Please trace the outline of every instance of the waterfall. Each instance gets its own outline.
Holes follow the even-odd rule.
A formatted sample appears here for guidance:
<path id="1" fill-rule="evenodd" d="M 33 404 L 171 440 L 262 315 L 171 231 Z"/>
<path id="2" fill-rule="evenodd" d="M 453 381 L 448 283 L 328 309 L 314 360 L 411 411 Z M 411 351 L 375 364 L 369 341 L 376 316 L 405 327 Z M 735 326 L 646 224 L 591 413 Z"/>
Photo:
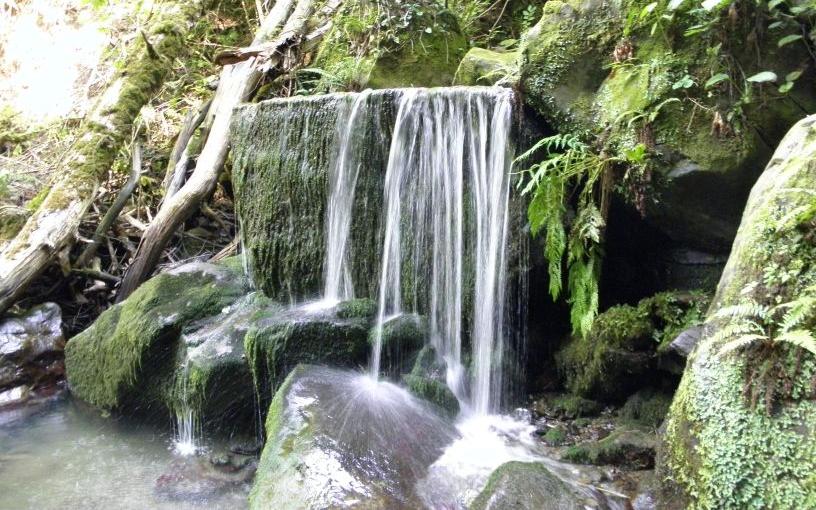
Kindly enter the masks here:
<path id="1" fill-rule="evenodd" d="M 389 317 L 402 312 L 426 309 L 429 316 L 430 341 L 447 363 L 447 383 L 460 400 L 466 400 L 462 354 L 463 323 L 466 317 L 465 299 L 470 303 L 473 374 L 469 403 L 475 412 L 482 414 L 495 410 L 501 393 L 504 344 L 504 304 L 506 280 L 509 188 L 512 155 L 509 140 L 511 116 L 511 91 L 503 89 L 473 88 L 409 89 L 401 93 L 390 149 L 384 187 L 384 233 L 379 292 L 378 323 L 370 366 L 372 377 L 379 375 L 382 344 L 382 326 Z M 473 275 L 465 274 L 469 265 Z"/>
<path id="2" fill-rule="evenodd" d="M 367 119 L 368 101 L 371 91 L 367 90 L 355 96 L 350 110 L 339 114 L 336 126 L 338 151 L 329 171 L 329 183 L 330 189 L 326 217 L 326 244 L 324 301 L 332 303 L 353 298 L 354 294 L 349 261 L 349 252 L 348 245 L 355 192 L 360 168 L 363 163 L 361 146 L 365 141 L 365 123 Z"/>
<path id="3" fill-rule="evenodd" d="M 183 456 L 192 455 L 199 451 L 198 439 L 201 435 L 201 433 L 195 411 L 189 400 L 189 360 L 185 360 L 177 386 L 180 390 L 180 401 L 175 408 L 176 428 L 174 442 L 174 450 L 179 454 Z"/>

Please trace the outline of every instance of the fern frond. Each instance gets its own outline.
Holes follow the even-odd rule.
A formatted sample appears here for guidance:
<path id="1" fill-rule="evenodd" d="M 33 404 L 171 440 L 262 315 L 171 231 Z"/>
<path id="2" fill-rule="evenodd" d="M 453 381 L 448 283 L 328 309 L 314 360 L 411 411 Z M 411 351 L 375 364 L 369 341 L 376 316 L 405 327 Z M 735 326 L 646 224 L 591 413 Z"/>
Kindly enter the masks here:
<path id="1" fill-rule="evenodd" d="M 717 358 L 735 350 L 749 346 L 749 345 L 758 341 L 762 341 L 767 339 L 766 335 L 753 334 L 743 335 L 723 345 L 717 354 Z"/>
<path id="2" fill-rule="evenodd" d="M 747 301 L 738 304 L 724 307 L 718 310 L 714 315 L 715 318 L 745 319 L 750 318 L 757 318 L 764 319 L 768 317 L 770 311 L 768 307 L 752 301 Z"/>
<path id="3" fill-rule="evenodd" d="M 728 324 L 719 329 L 712 337 L 712 342 L 717 343 L 730 339 L 737 336 L 741 336 L 749 333 L 756 334 L 761 334 L 763 333 L 756 323 L 749 323 L 742 322 L 738 323 L 734 323 Z"/>
<path id="4" fill-rule="evenodd" d="M 775 342 L 785 342 L 803 348 L 816 355 L 816 338 L 811 331 L 800 329 L 788 331 L 775 338 Z"/>

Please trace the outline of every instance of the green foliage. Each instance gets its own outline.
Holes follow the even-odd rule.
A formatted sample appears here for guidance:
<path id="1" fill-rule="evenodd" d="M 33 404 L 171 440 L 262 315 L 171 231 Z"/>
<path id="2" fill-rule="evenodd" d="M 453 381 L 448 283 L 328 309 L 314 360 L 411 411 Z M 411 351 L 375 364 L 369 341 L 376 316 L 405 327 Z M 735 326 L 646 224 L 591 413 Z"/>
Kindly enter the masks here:
<path id="1" fill-rule="evenodd" d="M 600 271 L 602 231 L 604 227 L 604 219 L 598 204 L 601 193 L 599 182 L 607 162 L 595 153 L 575 135 L 568 134 L 545 137 L 516 159 L 516 163 L 526 162 L 541 150 L 545 151 L 545 157 L 522 172 L 526 179 L 518 181 L 524 195 L 533 194 L 528 210 L 528 217 L 533 235 L 538 235 L 542 229 L 546 230 L 545 253 L 548 262 L 549 288 L 552 298 L 557 299 L 561 293 L 563 284 L 562 270 L 565 252 L 568 271 L 568 287 L 573 331 L 582 335 L 587 334 L 598 311 L 598 282 Z M 568 235 L 565 228 L 565 216 L 568 200 L 574 190 L 578 190 L 577 211 Z"/>
<path id="2" fill-rule="evenodd" d="M 761 304 L 749 298 L 738 304 L 721 308 L 713 318 L 728 321 L 713 337 L 713 341 L 718 343 L 725 342 L 720 349 L 718 355 L 723 355 L 732 351 L 751 346 L 756 343 L 787 343 L 807 350 L 816 355 L 816 324 L 813 319 L 816 308 L 816 286 L 811 286 L 795 299 L 775 306 Z"/>

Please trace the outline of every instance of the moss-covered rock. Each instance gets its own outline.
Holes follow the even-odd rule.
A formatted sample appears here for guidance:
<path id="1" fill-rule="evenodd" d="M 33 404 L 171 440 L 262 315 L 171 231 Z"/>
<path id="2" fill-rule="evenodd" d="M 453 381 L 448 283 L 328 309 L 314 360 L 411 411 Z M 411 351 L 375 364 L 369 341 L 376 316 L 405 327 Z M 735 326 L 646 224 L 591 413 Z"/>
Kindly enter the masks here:
<path id="1" fill-rule="evenodd" d="M 336 366 L 354 368 L 364 365 L 369 351 L 367 339 L 369 324 L 367 319 L 356 318 L 341 319 L 331 310 L 320 312 L 305 313 L 301 310 L 295 309 L 259 318 L 245 336 L 244 346 L 262 405 L 267 402 L 295 366 L 301 363 L 326 363 Z"/>
<path id="2" fill-rule="evenodd" d="M 192 411 L 197 423 L 205 429 L 217 429 L 223 432 L 239 430 L 246 432 L 255 432 L 256 397 L 254 383 L 244 349 L 244 336 L 258 318 L 279 312 L 281 307 L 258 293 L 254 292 L 242 297 L 223 309 L 220 314 L 197 321 L 186 328 L 180 340 L 181 346 L 172 389 L 166 397 L 168 406 L 177 413 Z"/>
<path id="3" fill-rule="evenodd" d="M 450 417 L 455 417 L 458 413 L 460 409 L 459 402 L 453 393 L 444 382 L 426 377 L 417 376 L 412 374 L 406 374 L 403 379 L 410 392 L 416 396 L 434 404 Z"/>
<path id="4" fill-rule="evenodd" d="M 529 463 L 514 461 L 503 464 L 492 473 L 486 486 L 469 507 L 470 510 L 532 510 L 536 509 L 575 510 L 596 507 L 588 503 L 583 496 L 551 472 L 544 464 L 532 462 Z"/>
<path id="5" fill-rule="evenodd" d="M 709 299 L 703 294 L 666 292 L 640 301 L 637 306 L 621 305 L 613 307 L 598 316 L 586 338 L 572 338 L 556 356 L 557 367 L 569 390 L 578 395 L 612 401 L 621 400 L 643 385 L 642 377 L 657 370 L 656 356 L 663 344 L 669 344 L 683 329 L 700 321 Z"/>
<path id="6" fill-rule="evenodd" d="M 698 346 L 692 353 L 666 421 L 666 434 L 659 465 L 671 498 L 685 497 L 688 508 L 804 508 L 816 506 L 816 409 L 812 382 L 816 373 L 814 355 L 765 340 L 727 354 L 721 351 L 725 342 L 734 337 L 717 333 L 739 318 L 723 321 L 716 316 L 725 307 L 737 305 L 765 306 L 794 300 L 816 284 L 816 257 L 813 194 L 816 178 L 816 117 L 811 116 L 797 124 L 782 142 L 768 166 L 753 189 Z M 805 326 L 814 322 L 812 309 L 803 318 Z M 762 395 L 761 402 L 747 398 L 745 393 Z M 772 322 L 765 325 L 772 332 L 780 326 Z"/>
<path id="7" fill-rule="evenodd" d="M 127 300 L 108 309 L 87 329 L 69 341 L 65 349 L 67 378 L 72 392 L 81 399 L 104 409 L 125 408 L 155 409 L 170 387 L 180 344 L 179 338 L 184 328 L 201 318 L 217 315 L 224 308 L 246 293 L 249 289 L 236 260 L 215 264 L 194 263 L 158 275 L 142 285 Z"/>
<path id="8" fill-rule="evenodd" d="M 302 365 L 295 368 L 279 388 L 269 408 L 266 423 L 267 441 L 263 451 L 250 497 L 250 509 L 319 509 L 345 507 L 352 501 L 359 508 L 418 508 L 423 506 L 415 494 L 416 483 L 456 435 L 453 425 L 436 415 L 430 406 L 415 400 L 393 384 L 376 382 L 361 374 L 320 367 Z"/>
<path id="9" fill-rule="evenodd" d="M 672 396 L 666 393 L 647 388 L 639 391 L 629 397 L 619 412 L 620 418 L 625 422 L 636 425 L 656 429 L 663 421 L 671 403 Z"/>
<path id="10" fill-rule="evenodd" d="M 604 465 L 610 464 L 632 469 L 648 469 L 654 467 L 656 439 L 654 434 L 635 429 L 618 429 L 600 441 L 582 443 L 568 448 L 562 455 L 563 460 L 580 464 Z"/>
<path id="11" fill-rule="evenodd" d="M 499 52 L 481 48 L 471 48 L 462 60 L 456 72 L 454 85 L 493 85 L 500 81 L 503 83 L 514 84 L 517 80 L 519 52 L 515 51 Z"/>
<path id="12" fill-rule="evenodd" d="M 374 319 L 377 313 L 377 303 L 373 300 L 369 298 L 360 298 L 341 302 L 337 306 L 337 316 L 342 319 L 352 319 L 356 318 L 372 320 Z"/>
<path id="13" fill-rule="evenodd" d="M 538 415 L 559 418 L 575 419 L 576 418 L 596 416 L 601 412 L 602 408 L 601 404 L 595 401 L 571 394 L 554 394 L 552 395 L 547 395 L 537 400 L 534 404 L 534 409 Z"/>
<path id="14" fill-rule="evenodd" d="M 325 72 L 318 87 L 328 91 L 343 90 L 381 89 L 386 88 L 448 86 L 452 84 L 458 66 L 468 49 L 468 41 L 461 31 L 456 17 L 438 4 L 424 0 L 405 6 L 387 8 L 377 5 L 355 0 L 344 3 L 339 14 L 334 16 L 332 29 L 318 50 L 315 65 Z"/>
<path id="15" fill-rule="evenodd" d="M 816 92 L 800 84 L 787 94 L 777 93 L 777 86 L 757 86 L 744 81 L 747 76 L 772 69 L 779 77 L 804 69 L 807 76 L 813 76 L 813 65 L 801 64 L 809 59 L 801 45 L 777 46 L 777 38 L 757 27 L 769 22 L 762 6 L 741 5 L 738 16 L 725 16 L 723 7 L 704 12 L 682 4 L 667 17 L 664 4 L 652 5 L 647 0 L 625 0 L 618 2 L 562 0 L 546 2 L 541 19 L 522 39 L 521 84 L 526 102 L 544 116 L 546 121 L 558 131 L 598 136 L 607 154 L 622 154 L 642 142 L 651 154 L 645 184 L 647 219 L 679 244 L 715 253 L 726 252 L 734 235 L 748 191 L 785 131 L 805 113 L 816 111 Z M 733 85 L 704 86 L 717 73 L 728 75 Z M 623 186 L 621 192 L 632 200 L 631 190 Z"/>
<path id="16" fill-rule="evenodd" d="M 412 368 L 411 363 L 420 349 L 424 346 L 428 337 L 428 323 L 426 317 L 415 314 L 400 314 L 387 320 L 380 326 L 375 326 L 369 334 L 369 343 L 373 346 L 379 336 L 381 343 L 381 360 L 382 372 L 396 377 Z"/>

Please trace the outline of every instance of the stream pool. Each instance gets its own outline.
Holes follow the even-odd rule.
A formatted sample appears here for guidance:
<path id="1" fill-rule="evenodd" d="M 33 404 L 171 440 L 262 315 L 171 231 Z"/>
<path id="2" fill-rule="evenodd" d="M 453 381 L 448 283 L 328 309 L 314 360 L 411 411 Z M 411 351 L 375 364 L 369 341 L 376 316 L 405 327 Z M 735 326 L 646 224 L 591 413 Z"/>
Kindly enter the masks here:
<path id="1" fill-rule="evenodd" d="M 241 476 L 216 470 L 206 456 L 185 458 L 173 452 L 171 430 L 131 420 L 104 418 L 99 413 L 67 397 L 62 397 L 45 404 L 34 413 L 19 417 L 19 411 L 0 413 L 0 509 L 140 509 L 246 509 L 249 485 Z"/>

